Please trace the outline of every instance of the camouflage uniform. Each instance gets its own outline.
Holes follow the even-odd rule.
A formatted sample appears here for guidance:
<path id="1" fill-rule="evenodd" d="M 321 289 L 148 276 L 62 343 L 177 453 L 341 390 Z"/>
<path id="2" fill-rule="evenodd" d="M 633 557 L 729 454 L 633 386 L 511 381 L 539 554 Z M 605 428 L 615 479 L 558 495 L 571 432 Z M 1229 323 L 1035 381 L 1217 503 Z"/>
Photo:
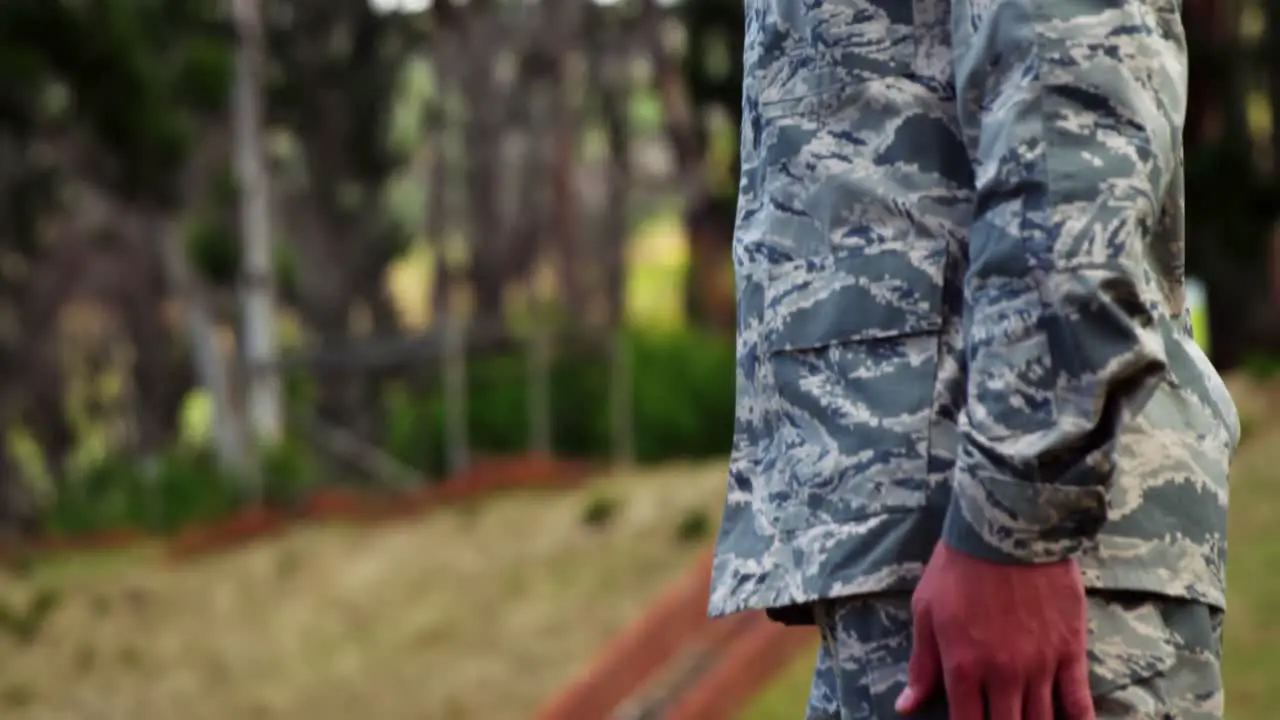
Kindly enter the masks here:
<path id="1" fill-rule="evenodd" d="M 1178 0 L 747 0 L 740 196 L 733 254 L 738 285 L 737 421 L 710 602 L 712 616 L 760 607 L 786 622 L 812 622 L 815 600 L 912 590 L 938 537 L 973 555 L 1006 562 L 1042 562 L 1077 556 L 1090 590 L 1124 590 L 1223 608 L 1228 465 L 1240 431 L 1235 408 L 1219 376 L 1192 340 L 1184 286 L 1182 127 L 1186 101 L 1186 51 Z"/>
<path id="2" fill-rule="evenodd" d="M 1219 720 L 1223 715 L 1223 693 L 1220 680 L 1222 612 L 1203 603 L 1179 599 L 1104 593 L 1089 597 L 1090 632 L 1090 683 L 1099 720 L 1140 720 L 1174 718 L 1178 720 Z M 822 639 L 806 720 L 844 720 L 897 717 L 892 705 L 904 688 L 910 654 L 911 620 L 909 595 L 820 603 L 816 608 Z M 911 717 L 920 720 L 947 720 L 946 698 L 940 695 Z"/>

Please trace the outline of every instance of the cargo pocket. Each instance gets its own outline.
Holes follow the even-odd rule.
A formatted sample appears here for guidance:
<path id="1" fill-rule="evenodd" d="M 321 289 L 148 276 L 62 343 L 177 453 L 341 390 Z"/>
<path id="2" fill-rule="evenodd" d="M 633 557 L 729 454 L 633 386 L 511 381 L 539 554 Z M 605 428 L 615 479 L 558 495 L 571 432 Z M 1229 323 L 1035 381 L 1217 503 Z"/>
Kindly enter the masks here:
<path id="1" fill-rule="evenodd" d="M 931 254 L 924 247 L 910 253 L 897 247 L 792 262 L 775 268 L 765 290 L 765 340 L 776 398 L 772 414 L 769 460 L 756 491 L 766 494 L 756 507 L 771 507 L 778 530 L 798 530 L 921 507 L 928 497 L 929 430 L 932 418 L 942 316 L 942 252 Z"/>
<path id="2" fill-rule="evenodd" d="M 1132 703 L 1136 698 L 1122 699 L 1116 695 L 1126 689 L 1165 675 L 1177 662 L 1177 651 L 1162 611 L 1163 598 L 1139 593 L 1102 593 L 1088 597 L 1090 689 L 1100 713 L 1104 704 Z"/>
<path id="3" fill-rule="evenodd" d="M 1223 713 L 1223 691 L 1221 679 L 1222 612 L 1201 602 L 1139 593 L 1102 593 L 1089 597 L 1091 684 L 1098 720 L 1124 720 L 1144 718 L 1221 718 Z"/>

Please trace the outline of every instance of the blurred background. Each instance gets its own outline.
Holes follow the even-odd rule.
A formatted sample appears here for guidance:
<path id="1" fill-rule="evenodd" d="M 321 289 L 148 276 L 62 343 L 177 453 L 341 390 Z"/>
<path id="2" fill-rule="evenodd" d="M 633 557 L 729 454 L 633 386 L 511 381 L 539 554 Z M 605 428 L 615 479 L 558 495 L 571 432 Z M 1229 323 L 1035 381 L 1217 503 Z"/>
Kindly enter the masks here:
<path id="1" fill-rule="evenodd" d="M 735 307 L 730 252 L 734 216 L 743 32 L 741 0 L 8 0 L 0 5 L 0 718 L 57 720 L 407 719 L 801 718 L 816 641 L 805 631 L 781 632 L 757 619 L 704 623 L 705 561 L 716 528 L 733 417 Z M 1277 482 L 1280 370 L 1280 4 L 1257 0 L 1185 0 L 1193 87 L 1186 128 L 1191 273 L 1200 282 L 1197 333 L 1235 392 L 1246 430 L 1233 492 L 1228 718 L 1272 718 L 1280 699 L 1280 592 Z"/>

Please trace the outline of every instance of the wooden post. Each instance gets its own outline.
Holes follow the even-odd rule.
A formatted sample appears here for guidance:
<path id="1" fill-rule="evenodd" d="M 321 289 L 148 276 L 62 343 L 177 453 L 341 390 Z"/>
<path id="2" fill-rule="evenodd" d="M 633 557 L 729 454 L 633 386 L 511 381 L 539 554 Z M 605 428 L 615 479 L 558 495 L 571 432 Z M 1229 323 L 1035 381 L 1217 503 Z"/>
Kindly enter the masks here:
<path id="1" fill-rule="evenodd" d="M 444 319 L 446 348 L 442 373 L 445 414 L 446 453 L 448 473 L 452 476 L 465 472 L 470 466 L 467 355 L 465 322 L 457 308 L 457 288 L 450 288 L 447 293 L 448 303 Z"/>
<path id="2" fill-rule="evenodd" d="M 528 407 L 529 439 L 531 452 L 540 457 L 550 457 L 553 453 L 551 384 L 552 356 L 552 331 L 545 312 L 541 312 L 543 304 L 536 300 L 536 308 L 532 322 L 528 355 Z"/>

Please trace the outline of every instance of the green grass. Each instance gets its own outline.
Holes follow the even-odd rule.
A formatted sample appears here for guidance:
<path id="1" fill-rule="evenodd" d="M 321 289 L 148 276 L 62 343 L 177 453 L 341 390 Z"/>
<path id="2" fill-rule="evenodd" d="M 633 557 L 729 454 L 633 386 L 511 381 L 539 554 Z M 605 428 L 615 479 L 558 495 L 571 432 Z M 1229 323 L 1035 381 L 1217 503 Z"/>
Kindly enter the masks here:
<path id="1" fill-rule="evenodd" d="M 1228 613 L 1224 669 L 1229 719 L 1234 720 L 1274 720 L 1280 700 L 1280 622 L 1280 532 L 1276 531 L 1280 510 L 1280 489 L 1275 469 L 1280 466 L 1280 413 L 1266 411 L 1280 402 L 1280 388 L 1260 388 L 1244 378 L 1231 379 L 1244 424 L 1252 429 L 1237 457 L 1232 479 Z M 804 654 L 769 684 L 740 716 L 740 720 L 793 720 L 803 715 L 809 691 L 816 648 Z"/>
<path id="2" fill-rule="evenodd" d="M 1225 670 L 1229 715 L 1234 720 L 1271 720 L 1280 706 L 1280 684 L 1275 682 L 1280 669 L 1280 583 L 1280 533 L 1276 533 L 1276 521 L 1280 516 L 1280 485 L 1276 481 L 1276 467 L 1280 465 L 1280 415 L 1274 412 L 1264 415 L 1267 406 L 1275 407 L 1277 393 L 1274 389 L 1261 391 L 1255 388 L 1244 388 L 1235 392 L 1246 425 L 1252 429 L 1236 462 L 1231 495 L 1230 558 L 1228 576 L 1228 614 L 1226 631 Z"/>
<path id="3" fill-rule="evenodd" d="M 740 714 L 738 720 L 792 720 L 803 717 L 811 685 L 814 664 L 817 652 L 817 641 L 811 650 L 803 651 L 796 660 L 764 689 L 744 712 Z"/>
<path id="4" fill-rule="evenodd" d="M 111 575 L 134 566 L 159 560 L 161 548 L 151 541 L 132 546 L 90 552 L 58 553 L 34 559 L 19 574 L 19 582 L 31 587 L 62 586 L 70 582 L 83 582 Z"/>

